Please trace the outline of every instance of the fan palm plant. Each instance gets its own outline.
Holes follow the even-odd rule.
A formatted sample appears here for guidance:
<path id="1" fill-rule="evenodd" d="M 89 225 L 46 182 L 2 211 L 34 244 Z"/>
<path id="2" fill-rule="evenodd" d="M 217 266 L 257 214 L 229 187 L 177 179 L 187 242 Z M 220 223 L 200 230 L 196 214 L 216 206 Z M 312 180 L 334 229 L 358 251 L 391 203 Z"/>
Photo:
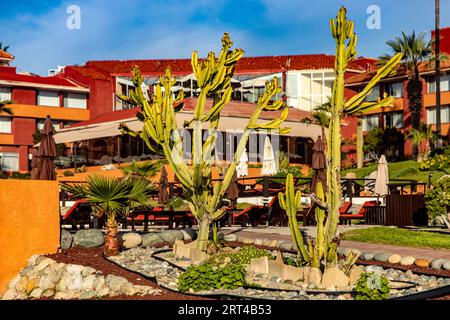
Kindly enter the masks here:
<path id="1" fill-rule="evenodd" d="M 419 150 L 418 159 L 416 159 L 420 162 L 423 160 L 428 160 L 431 146 L 432 143 L 438 139 L 437 135 L 433 132 L 432 127 L 422 123 L 417 130 L 413 128 L 410 132 L 408 136 L 412 141 L 415 145 L 419 146 L 424 140 L 425 145 L 422 151 Z"/>
<path id="2" fill-rule="evenodd" d="M 393 52 L 393 55 L 387 54 L 380 57 L 380 63 L 384 64 L 391 59 L 394 54 L 403 53 L 402 64 L 409 72 L 409 79 L 407 85 L 407 90 L 409 106 L 412 116 L 412 124 L 413 128 L 418 129 L 420 122 L 420 115 L 422 107 L 422 84 L 419 73 L 419 66 L 421 62 L 426 61 L 430 62 L 432 59 L 432 53 L 433 41 L 425 41 L 425 33 L 416 34 L 414 31 L 410 36 L 403 32 L 402 35 L 386 42 Z"/>
<path id="3" fill-rule="evenodd" d="M 330 120 L 330 111 L 331 105 L 329 101 L 328 102 L 318 106 L 314 108 L 314 111 L 308 116 L 302 119 L 301 118 L 301 122 L 306 123 L 315 124 L 320 126 L 322 131 L 322 137 L 324 141 L 325 142 L 326 142 L 326 138 L 325 129 L 329 126 Z"/>
<path id="4" fill-rule="evenodd" d="M 98 217 L 106 216 L 106 231 L 104 252 L 107 256 L 118 255 L 120 246 L 117 236 L 118 232 L 117 217 L 120 215 L 125 216 L 133 209 L 139 207 L 150 207 L 155 206 L 154 201 L 150 200 L 151 191 L 155 189 L 153 184 L 147 180 L 128 177 L 123 179 L 119 179 L 97 175 L 88 176 L 87 184 L 63 185 L 65 191 L 73 196 L 86 199 L 90 203 L 94 214 Z"/>
<path id="5" fill-rule="evenodd" d="M 157 162 L 147 161 L 139 163 L 133 161 L 131 164 L 121 168 L 122 171 L 124 175 L 129 176 L 136 176 L 140 177 L 149 178 L 153 176 L 158 172 L 161 167 L 161 162 Z"/>

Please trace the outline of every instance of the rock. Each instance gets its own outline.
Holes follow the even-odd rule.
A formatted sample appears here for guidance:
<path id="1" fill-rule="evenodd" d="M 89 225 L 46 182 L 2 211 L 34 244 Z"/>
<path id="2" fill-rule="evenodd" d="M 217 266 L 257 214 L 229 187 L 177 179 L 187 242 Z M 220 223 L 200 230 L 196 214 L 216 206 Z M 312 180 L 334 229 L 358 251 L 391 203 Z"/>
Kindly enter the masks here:
<path id="1" fill-rule="evenodd" d="M 141 235 L 137 233 L 133 232 L 129 232 L 122 235 L 122 244 L 123 248 L 128 249 L 134 248 L 139 246 L 140 245 L 141 245 L 143 240 Z"/>
<path id="2" fill-rule="evenodd" d="M 367 261 L 373 260 L 373 259 L 375 255 L 374 253 L 369 252 L 365 252 L 361 254 L 361 258 L 364 260 L 369 260 Z"/>
<path id="3" fill-rule="evenodd" d="M 125 278 L 119 276 L 115 276 L 110 274 L 109 276 L 108 274 L 105 280 L 106 285 L 112 290 L 110 291 L 119 292 L 120 292 L 120 288 L 123 284 L 128 282 L 129 281 Z"/>
<path id="4" fill-rule="evenodd" d="M 56 285 L 56 284 L 50 276 L 46 276 L 48 277 L 41 277 L 40 281 L 39 282 L 38 287 L 44 291 L 48 289 L 54 289 Z"/>
<path id="5" fill-rule="evenodd" d="M 47 297 L 48 298 L 53 296 L 54 294 L 55 296 L 55 291 L 51 289 L 46 289 L 48 290 L 45 290 L 42 294 L 43 297 Z"/>
<path id="6" fill-rule="evenodd" d="M 224 240 L 230 242 L 238 241 L 237 240 L 237 235 L 232 233 L 233 234 L 228 234 L 224 236 Z"/>
<path id="7" fill-rule="evenodd" d="M 322 274 L 321 270 L 317 268 L 307 267 L 305 268 L 304 269 L 304 278 L 303 280 L 305 283 L 312 284 L 316 287 L 318 287 L 320 284 L 322 280 Z"/>
<path id="8" fill-rule="evenodd" d="M 26 289 L 27 284 L 29 279 L 28 276 L 24 275 L 18 280 L 15 289 L 19 292 L 24 292 Z"/>
<path id="9" fill-rule="evenodd" d="M 350 272 L 349 281 L 349 285 L 354 286 L 356 283 L 359 279 L 362 273 L 364 273 L 364 269 L 363 267 L 354 265 L 351 269 Z"/>
<path id="10" fill-rule="evenodd" d="M 91 299 L 97 296 L 97 293 L 93 291 L 89 291 L 82 293 L 79 298 L 79 299 L 84 300 L 86 300 Z"/>
<path id="11" fill-rule="evenodd" d="M 365 269 L 366 272 L 373 272 L 378 274 L 382 274 L 383 272 L 383 268 L 381 266 L 377 266 L 371 265 L 370 266 L 366 266 Z"/>
<path id="12" fill-rule="evenodd" d="M 388 261 L 389 263 L 396 264 L 400 262 L 402 257 L 400 255 L 396 254 L 393 254 L 389 256 Z"/>
<path id="13" fill-rule="evenodd" d="M 45 258 L 44 260 L 43 258 L 35 268 L 35 270 L 40 271 L 44 270 L 48 266 L 55 261 L 49 258 Z"/>
<path id="14" fill-rule="evenodd" d="M 296 281 L 304 277 L 304 268 L 299 268 L 284 264 L 277 261 L 269 260 L 267 256 L 264 257 L 251 259 L 249 267 L 250 272 L 257 274 L 264 274 L 279 278 L 279 279 Z"/>
<path id="15" fill-rule="evenodd" d="M 382 253 L 378 253 L 374 255 L 374 260 L 376 261 L 383 262 L 387 262 L 391 254 L 386 252 L 380 252 Z"/>
<path id="16" fill-rule="evenodd" d="M 421 258 L 417 259 L 416 259 L 414 263 L 415 263 L 415 265 L 419 267 L 428 268 L 430 263 L 429 260 L 425 259 L 419 259 Z"/>
<path id="17" fill-rule="evenodd" d="M 433 259 L 430 264 L 431 268 L 436 269 L 441 269 L 443 265 L 446 260 L 441 258 L 436 258 L 438 259 Z"/>
<path id="18" fill-rule="evenodd" d="M 29 297 L 31 298 L 35 298 L 37 299 L 41 297 L 43 292 L 42 289 L 38 288 L 36 288 L 30 293 Z"/>
<path id="19" fill-rule="evenodd" d="M 188 240 L 193 240 L 192 236 L 187 232 L 184 230 L 180 230 L 180 231 L 183 235 L 183 240 L 185 240 L 190 241 Z"/>
<path id="20" fill-rule="evenodd" d="M 33 277 L 35 278 L 31 278 L 27 283 L 25 290 L 28 295 L 37 287 L 39 282 L 39 278 L 37 277 Z"/>
<path id="21" fill-rule="evenodd" d="M 62 230 L 61 233 L 61 248 L 64 250 L 71 248 L 73 240 L 73 237 L 71 233 L 65 230 Z"/>
<path id="22" fill-rule="evenodd" d="M 187 233 L 190 238 L 191 239 L 183 239 L 186 240 L 195 240 L 197 237 L 197 231 L 195 229 L 191 228 L 187 228 L 183 230 L 183 231 Z"/>
<path id="23" fill-rule="evenodd" d="M 349 285 L 349 277 L 348 277 L 337 267 L 330 267 L 332 268 L 327 268 L 322 277 L 321 287 L 323 288 L 336 287 L 344 287 Z"/>
<path id="24" fill-rule="evenodd" d="M 263 239 L 255 239 L 253 243 L 255 244 L 253 245 L 257 245 L 262 246 L 263 244 Z"/>
<path id="25" fill-rule="evenodd" d="M 1 299 L 2 300 L 12 300 L 16 298 L 16 290 L 13 288 L 9 288 L 4 294 Z"/>
<path id="26" fill-rule="evenodd" d="M 81 289 L 85 291 L 89 291 L 94 290 L 94 283 L 96 279 L 96 276 L 92 274 L 90 275 L 89 275 L 85 278 L 82 280 Z"/>
<path id="27" fill-rule="evenodd" d="M 145 235 L 142 238 L 142 242 L 141 246 L 144 247 L 151 247 L 155 245 L 162 244 L 164 243 L 164 239 L 163 241 L 159 234 L 155 233 L 150 233 Z"/>
<path id="28" fill-rule="evenodd" d="M 174 240 L 183 240 L 184 238 L 183 233 L 178 230 L 165 230 L 159 234 L 161 239 L 165 242 L 171 244 L 172 244 L 176 241 Z"/>
<path id="29" fill-rule="evenodd" d="M 446 270 L 450 270 L 450 260 L 447 260 L 443 263 L 442 268 Z"/>
<path id="30" fill-rule="evenodd" d="M 400 259 L 400 264 L 403 265 L 407 266 L 412 265 L 414 264 L 415 260 L 415 258 L 411 256 L 405 256 L 407 257 L 402 257 L 401 261 Z"/>
<path id="31" fill-rule="evenodd" d="M 292 243 L 287 241 L 280 241 L 278 245 L 281 250 L 287 251 L 292 249 Z"/>
<path id="32" fill-rule="evenodd" d="M 9 282 L 8 287 L 9 288 L 16 290 L 15 289 L 15 288 L 20 279 L 20 273 L 18 274 Z"/>
<path id="33" fill-rule="evenodd" d="M 195 248 L 195 241 L 188 244 L 184 244 L 184 242 L 180 240 L 176 240 L 173 247 L 173 252 L 175 256 L 180 258 L 184 257 L 190 259 L 191 259 L 193 264 L 199 264 L 209 259 L 209 255 L 202 251 Z"/>
<path id="34" fill-rule="evenodd" d="M 90 248 L 103 246 L 104 241 L 104 237 L 102 231 L 98 229 L 92 229 L 84 230 L 85 229 L 77 231 L 73 237 L 73 246 L 76 247 Z"/>
<path id="35" fill-rule="evenodd" d="M 278 241 L 276 240 L 272 240 L 268 242 L 267 246 L 271 248 L 277 248 L 278 246 Z"/>
<path id="36" fill-rule="evenodd" d="M 241 239 L 242 243 L 247 244 L 253 244 L 254 242 L 254 240 L 247 238 L 243 238 Z"/>
<path id="37" fill-rule="evenodd" d="M 89 267 L 84 267 L 81 272 L 84 277 L 87 277 L 89 275 L 94 274 L 97 270 L 93 268 Z"/>

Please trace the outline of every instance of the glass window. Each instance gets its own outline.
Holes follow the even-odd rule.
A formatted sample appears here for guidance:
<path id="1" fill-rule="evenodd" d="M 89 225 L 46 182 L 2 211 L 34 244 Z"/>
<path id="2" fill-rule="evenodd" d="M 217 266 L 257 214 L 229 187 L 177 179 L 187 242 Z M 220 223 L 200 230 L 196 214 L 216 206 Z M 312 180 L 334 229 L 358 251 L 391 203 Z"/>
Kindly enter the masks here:
<path id="1" fill-rule="evenodd" d="M 64 102 L 64 106 L 68 108 L 75 108 L 86 109 L 87 107 L 87 103 L 86 94 L 82 93 L 75 93 L 67 92 L 65 96 Z"/>
<path id="2" fill-rule="evenodd" d="M 386 84 L 386 93 L 389 95 L 395 97 L 393 98 L 398 98 L 403 96 L 403 83 L 401 82 L 397 82 L 399 83 L 394 83 Z"/>
<path id="3" fill-rule="evenodd" d="M 11 118 L 5 117 L 0 117 L 0 133 L 11 133 Z"/>
<path id="4" fill-rule="evenodd" d="M 394 112 L 390 113 L 387 113 L 386 116 L 386 123 L 387 127 L 394 128 L 403 128 L 404 126 L 404 119 L 403 112 Z"/>
<path id="5" fill-rule="evenodd" d="M 297 74 L 287 74 L 286 77 L 287 78 L 286 93 L 289 97 L 297 97 L 298 95 L 298 87 Z"/>
<path id="6" fill-rule="evenodd" d="M 40 90 L 38 94 L 38 105 L 47 106 L 53 106 L 57 107 L 60 106 L 59 99 L 59 93 L 55 91 L 46 91 Z"/>
<path id="7" fill-rule="evenodd" d="M 374 128 L 379 127 L 379 116 L 377 115 L 372 115 L 368 116 L 363 116 L 362 119 L 362 127 L 363 131 L 369 131 Z"/>
<path id="8" fill-rule="evenodd" d="M 0 87 L 0 101 L 11 100 L 11 88 L 7 87 Z"/>
<path id="9" fill-rule="evenodd" d="M 19 169 L 19 157 L 18 153 L 0 153 L 0 162 L 2 170 L 7 171 L 18 171 Z"/>
<path id="10" fill-rule="evenodd" d="M 440 90 L 441 92 L 446 91 L 450 91 L 450 75 L 442 75 L 440 78 Z M 435 77 L 431 77 L 427 79 L 427 83 L 428 93 L 435 93 L 436 91 L 436 84 Z"/>
<path id="11" fill-rule="evenodd" d="M 440 111 L 441 117 L 441 123 L 450 123 L 450 106 L 448 105 L 444 106 L 441 106 L 441 113 Z M 436 108 L 428 108 L 427 111 L 427 124 L 436 124 Z"/>
<path id="12" fill-rule="evenodd" d="M 430 124 L 435 124 L 436 122 L 436 112 L 435 108 L 428 108 L 427 111 L 427 123 Z"/>
<path id="13" fill-rule="evenodd" d="M 371 93 L 366 97 L 366 101 L 376 101 L 380 96 L 380 92 L 379 87 L 377 84 L 373 89 Z"/>

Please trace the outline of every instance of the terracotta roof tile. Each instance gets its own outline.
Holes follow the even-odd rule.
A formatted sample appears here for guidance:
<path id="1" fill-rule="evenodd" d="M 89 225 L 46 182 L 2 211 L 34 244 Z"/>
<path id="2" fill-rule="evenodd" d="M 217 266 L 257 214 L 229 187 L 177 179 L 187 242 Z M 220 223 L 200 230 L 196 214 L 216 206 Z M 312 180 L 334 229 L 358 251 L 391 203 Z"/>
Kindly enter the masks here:
<path id="1" fill-rule="evenodd" d="M 4 80 L 11 81 L 31 83 L 37 84 L 54 85 L 58 86 L 79 87 L 77 85 L 65 79 L 53 76 L 51 77 L 43 77 L 39 76 L 27 75 L 12 73 L 0 73 L 0 80 Z"/>
<path id="2" fill-rule="evenodd" d="M 81 74 L 86 77 L 89 77 L 95 79 L 102 80 L 106 80 L 110 79 L 110 77 L 108 73 L 104 71 L 95 69 L 95 68 L 76 66 L 67 66 L 66 69 L 71 69 Z"/>
<path id="3" fill-rule="evenodd" d="M 110 112 L 99 116 L 87 121 L 80 122 L 72 125 L 69 127 L 77 127 L 108 122 L 131 119 L 134 119 L 139 108 L 130 109 Z M 255 109 L 256 104 L 252 103 L 234 101 L 230 101 L 222 110 L 221 115 L 229 117 L 249 118 Z M 299 121 L 311 114 L 306 111 L 290 108 L 287 120 L 292 121 Z M 197 98 L 186 98 L 184 101 L 184 106 L 182 112 L 186 112 L 193 113 Z M 261 114 L 260 119 L 274 119 L 280 115 L 281 111 L 263 111 Z M 205 108 L 206 111 L 210 109 L 212 105 L 212 100 L 208 98 Z"/>
<path id="4" fill-rule="evenodd" d="M 334 67 L 334 56 L 323 54 L 312 54 L 308 55 L 265 56 L 249 57 L 244 57 L 236 64 L 235 73 L 256 72 L 266 71 L 278 72 L 285 68 L 292 70 L 323 69 L 330 69 Z M 120 60 L 88 61 L 85 66 L 103 70 L 111 74 L 125 74 L 129 73 L 134 65 L 138 65 L 142 73 L 156 75 L 163 74 L 167 66 L 170 66 L 174 74 L 188 74 L 192 72 L 190 59 L 149 59 L 147 60 Z M 367 65 L 373 65 L 376 60 L 365 58 L 356 60 L 350 64 L 349 68 L 362 71 L 367 70 Z"/>

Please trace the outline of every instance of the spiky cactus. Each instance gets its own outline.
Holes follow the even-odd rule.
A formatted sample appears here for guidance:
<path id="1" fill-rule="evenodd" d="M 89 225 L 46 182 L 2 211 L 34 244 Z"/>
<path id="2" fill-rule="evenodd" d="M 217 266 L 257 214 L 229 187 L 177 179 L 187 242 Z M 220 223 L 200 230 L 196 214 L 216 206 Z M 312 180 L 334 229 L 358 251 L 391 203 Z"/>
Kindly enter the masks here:
<path id="1" fill-rule="evenodd" d="M 364 156 L 363 152 L 364 140 L 362 126 L 362 122 L 361 118 L 358 118 L 358 123 L 356 137 L 356 146 L 357 164 L 357 168 L 362 168 L 363 166 L 363 162 Z"/>
<path id="2" fill-rule="evenodd" d="M 402 57 L 400 53 L 394 56 L 391 60 L 378 70 L 376 74 L 369 82 L 364 89 L 349 100 L 345 101 L 344 96 L 345 79 L 344 78 L 345 72 L 349 63 L 356 55 L 356 49 L 357 37 L 354 31 L 354 25 L 353 21 L 347 20 L 345 7 L 341 7 L 336 18 L 330 20 L 330 26 L 332 35 L 336 43 L 335 68 L 335 78 L 331 100 L 331 117 L 328 130 L 327 153 L 327 191 L 326 200 L 328 213 L 325 225 L 324 240 L 330 247 L 336 234 L 337 225 L 339 220 L 339 209 L 342 201 L 340 185 L 341 155 L 341 118 L 344 114 L 350 115 L 376 109 L 382 107 L 389 107 L 393 105 L 394 97 L 384 95 L 383 99 L 379 99 L 376 101 L 366 102 L 365 99 L 372 91 L 375 85 L 383 78 L 395 73 L 394 68 L 400 61 Z M 333 257 L 328 256 L 327 261 L 334 260 Z"/>
<path id="3" fill-rule="evenodd" d="M 292 240 L 297 251 L 304 261 L 308 263 L 310 260 L 309 254 L 306 250 L 304 245 L 303 238 L 299 231 L 296 213 L 302 209 L 301 200 L 301 191 L 295 191 L 295 188 L 293 180 L 293 176 L 290 172 L 286 178 L 286 186 L 285 195 L 281 192 L 279 192 L 278 197 L 281 208 L 285 211 L 288 218 L 288 222 L 290 229 Z"/>
<path id="4" fill-rule="evenodd" d="M 266 84 L 266 89 L 264 94 L 258 101 L 238 144 L 237 149 L 231 162 L 224 175 L 223 181 L 212 184 L 211 168 L 214 162 L 214 153 L 221 110 L 230 101 L 232 92 L 231 81 L 235 65 L 245 52 L 241 49 L 231 50 L 232 42 L 226 32 L 222 39 L 222 49 L 217 59 L 214 53 L 210 52 L 205 60 L 200 62 L 196 50 L 192 55 L 191 64 L 200 92 L 195 108 L 193 118 L 183 126 L 193 128 L 192 139 L 192 164 L 188 165 L 183 159 L 182 139 L 179 133 L 175 113 L 181 109 L 183 96 L 182 90 L 176 99 L 172 99 L 171 88 L 177 81 L 172 77 L 170 68 L 167 67 L 165 76 L 160 78 L 160 83 L 156 84 L 155 92 L 150 102 L 145 99 L 141 90 L 142 78 L 137 67 L 133 69 L 133 81 L 136 88 L 128 97 L 119 97 L 127 102 L 140 107 L 137 117 L 144 125 L 142 131 L 136 133 L 122 124 L 122 130 L 130 135 L 141 137 L 151 150 L 162 153 L 168 161 L 175 174 L 182 184 L 191 211 L 198 221 L 199 229 L 196 248 L 205 250 L 208 242 L 209 227 L 212 222 L 218 220 L 224 215 L 226 208 L 221 206 L 222 199 L 231 181 L 237 165 L 247 143 L 251 131 L 268 130 L 274 130 L 281 134 L 289 132 L 289 128 L 281 128 L 282 123 L 288 115 L 288 109 L 284 108 L 279 117 L 273 120 L 263 123 L 257 122 L 262 111 L 273 111 L 281 109 L 284 105 L 283 100 L 270 101 L 281 91 L 276 78 Z M 212 107 L 206 113 L 205 106 L 207 97 L 213 97 Z M 202 137 L 202 128 L 209 126 L 207 139 L 203 142 Z"/>

